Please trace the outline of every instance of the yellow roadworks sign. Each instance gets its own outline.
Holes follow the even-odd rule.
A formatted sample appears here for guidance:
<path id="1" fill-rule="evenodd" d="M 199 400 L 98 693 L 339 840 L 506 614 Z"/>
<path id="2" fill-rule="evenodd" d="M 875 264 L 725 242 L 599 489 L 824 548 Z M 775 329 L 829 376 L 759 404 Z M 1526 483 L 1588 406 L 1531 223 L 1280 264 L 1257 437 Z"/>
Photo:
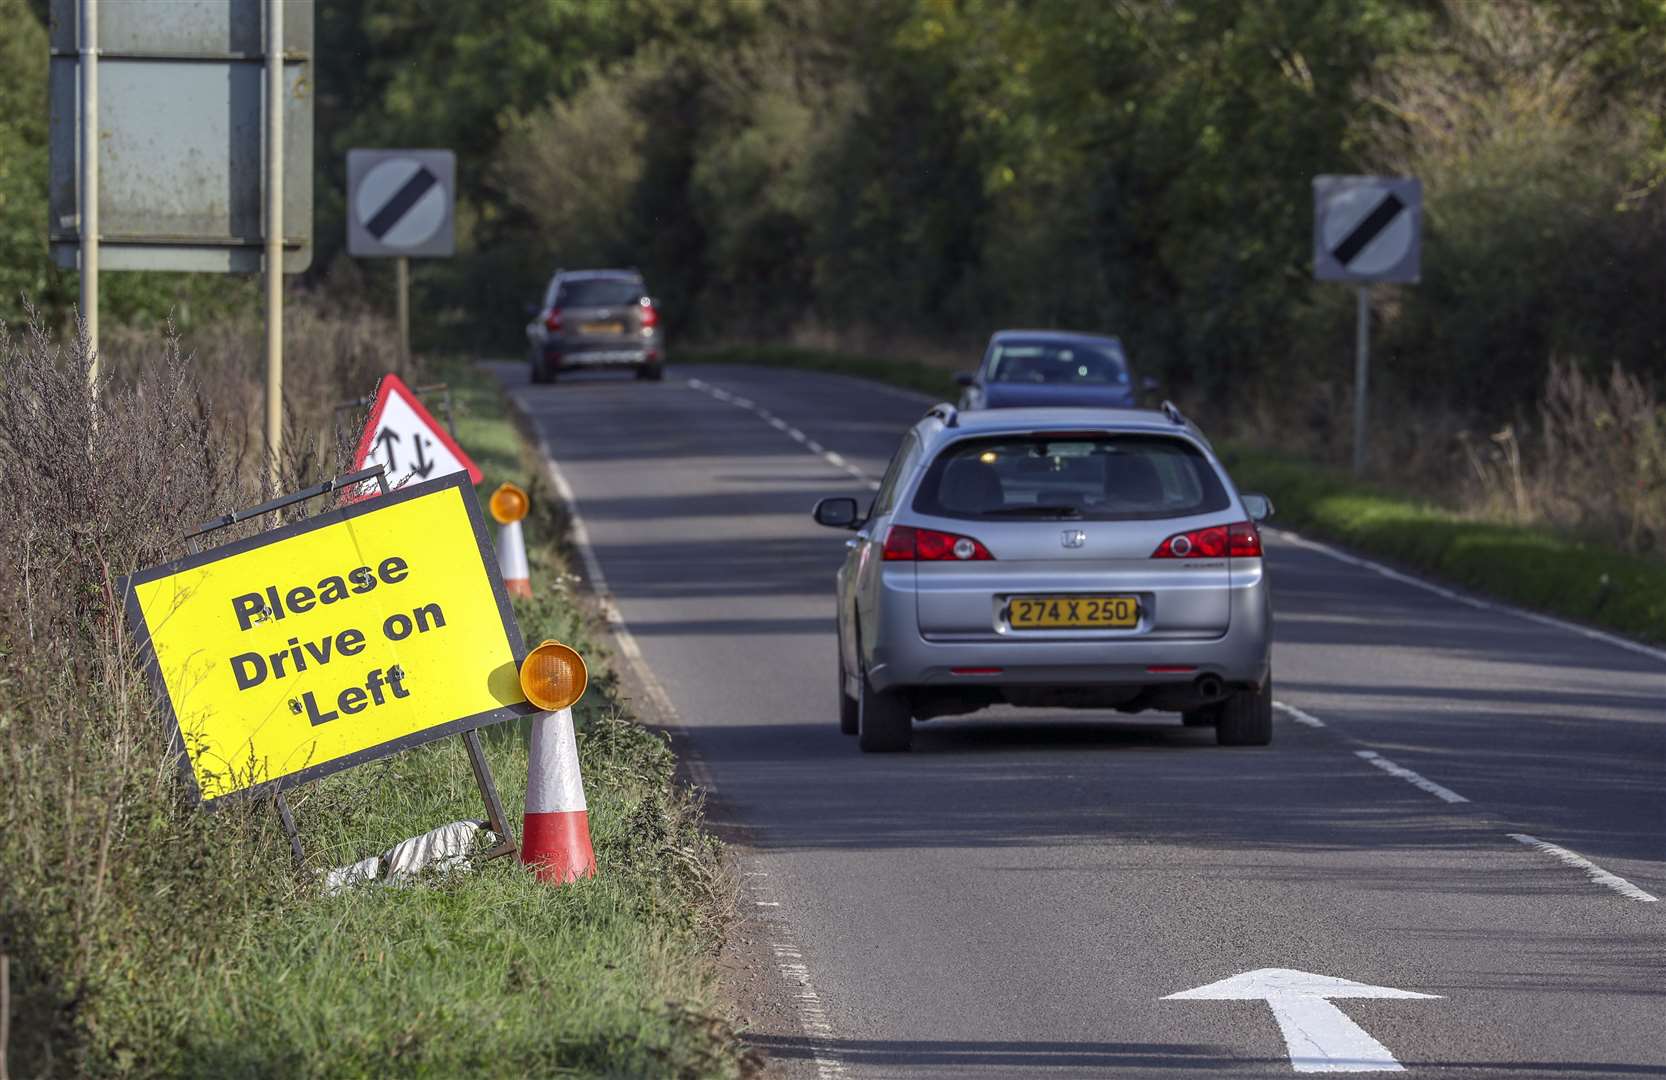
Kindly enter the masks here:
<path id="1" fill-rule="evenodd" d="M 431 740 L 537 711 L 519 688 L 518 664 L 525 652 L 467 475 L 459 472 L 135 574 L 126 581 L 128 618 L 178 729 L 190 777 L 202 801 L 287 787 Z"/>

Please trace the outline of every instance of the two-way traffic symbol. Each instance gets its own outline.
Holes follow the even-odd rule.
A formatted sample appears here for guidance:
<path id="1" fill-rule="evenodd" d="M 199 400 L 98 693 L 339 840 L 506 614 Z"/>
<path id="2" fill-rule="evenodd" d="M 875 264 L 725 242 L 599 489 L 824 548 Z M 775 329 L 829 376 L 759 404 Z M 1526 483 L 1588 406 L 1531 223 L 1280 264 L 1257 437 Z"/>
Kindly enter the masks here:
<path id="1" fill-rule="evenodd" d="M 1437 995 L 1407 991 L 1289 969 L 1268 968 L 1249 971 L 1200 987 L 1169 995 L 1161 1000 L 1266 1000 L 1284 1038 L 1291 1065 L 1296 1072 L 1371 1072 L 1404 1071 L 1394 1055 L 1332 1003 L 1330 999 L 1361 998 L 1438 999 Z"/>
<path id="2" fill-rule="evenodd" d="M 389 427 L 383 427 L 376 437 L 377 457 L 384 462 L 391 474 L 399 474 L 400 465 L 395 446 L 402 438 L 402 434 Z M 436 462 L 425 459 L 423 451 L 425 443 L 432 446 L 432 441 L 424 439 L 420 432 L 411 432 L 415 459 L 409 470 L 416 476 L 426 479 L 434 469 Z"/>

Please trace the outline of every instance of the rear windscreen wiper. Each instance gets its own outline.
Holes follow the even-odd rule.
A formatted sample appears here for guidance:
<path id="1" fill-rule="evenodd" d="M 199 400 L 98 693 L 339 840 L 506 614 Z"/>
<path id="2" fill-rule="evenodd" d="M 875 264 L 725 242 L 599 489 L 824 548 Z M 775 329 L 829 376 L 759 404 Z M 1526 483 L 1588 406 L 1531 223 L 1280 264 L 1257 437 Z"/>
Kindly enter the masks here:
<path id="1" fill-rule="evenodd" d="M 991 517 L 999 516 L 1010 517 L 1029 516 L 1063 518 L 1081 518 L 1082 514 L 1079 508 L 1066 505 L 1018 505 L 998 508 L 984 511 L 982 516 Z"/>

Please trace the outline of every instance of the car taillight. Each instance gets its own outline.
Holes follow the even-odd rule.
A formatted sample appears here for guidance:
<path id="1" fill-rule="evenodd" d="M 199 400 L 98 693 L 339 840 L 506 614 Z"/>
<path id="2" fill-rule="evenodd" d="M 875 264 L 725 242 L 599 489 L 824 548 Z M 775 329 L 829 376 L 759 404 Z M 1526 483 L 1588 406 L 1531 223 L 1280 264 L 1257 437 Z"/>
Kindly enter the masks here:
<path id="1" fill-rule="evenodd" d="M 888 531 L 883 549 L 885 561 L 989 561 L 995 558 L 981 543 L 974 538 L 928 529 L 894 525 Z"/>
<path id="2" fill-rule="evenodd" d="M 659 315 L 651 300 L 644 298 L 641 302 L 641 325 L 644 330 L 655 328 L 659 321 Z"/>
<path id="3" fill-rule="evenodd" d="M 544 318 L 544 324 L 547 330 L 554 332 L 558 332 L 562 329 L 561 313 L 559 309 L 551 308 Z"/>
<path id="4" fill-rule="evenodd" d="M 1153 553 L 1152 558 L 1187 558 L 1260 557 L 1264 554 L 1259 533 L 1253 522 L 1241 522 L 1225 526 L 1216 526 L 1177 534 L 1164 540 Z"/>

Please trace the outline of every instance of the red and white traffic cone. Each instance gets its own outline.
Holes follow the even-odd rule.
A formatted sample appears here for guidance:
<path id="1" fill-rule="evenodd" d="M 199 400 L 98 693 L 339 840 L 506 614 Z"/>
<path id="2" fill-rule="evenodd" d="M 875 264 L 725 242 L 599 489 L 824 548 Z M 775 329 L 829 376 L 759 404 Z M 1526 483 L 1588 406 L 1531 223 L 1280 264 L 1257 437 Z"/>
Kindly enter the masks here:
<path id="1" fill-rule="evenodd" d="M 488 506 L 493 516 L 500 524 L 497 547 L 501 576 L 509 595 L 527 597 L 532 595 L 529 568 L 521 525 L 529 507 L 529 499 L 525 492 L 516 485 L 504 483 L 489 498 Z"/>
<path id="2" fill-rule="evenodd" d="M 560 884 L 595 875 L 595 861 L 589 833 L 587 812 L 570 707 L 542 714 L 534 722 L 531 735 L 529 771 L 521 862 L 534 867 L 540 880 Z"/>
<path id="3" fill-rule="evenodd" d="M 502 578 L 507 592 L 512 596 L 530 597 L 532 593 L 529 568 L 520 520 L 500 524 L 497 545 L 497 550 Z"/>

